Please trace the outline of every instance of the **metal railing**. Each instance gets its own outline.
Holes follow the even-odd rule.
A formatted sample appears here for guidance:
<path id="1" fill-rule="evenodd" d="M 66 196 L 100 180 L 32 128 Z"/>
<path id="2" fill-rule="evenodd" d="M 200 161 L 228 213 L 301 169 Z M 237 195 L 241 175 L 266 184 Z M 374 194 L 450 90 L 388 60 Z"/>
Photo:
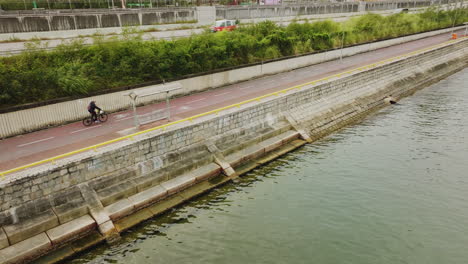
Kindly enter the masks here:
<path id="1" fill-rule="evenodd" d="M 253 102 L 259 102 L 263 99 L 271 97 L 275 97 L 293 90 L 299 90 L 305 86 L 314 85 L 325 82 L 333 78 L 338 78 L 344 75 L 352 74 L 374 68 L 389 62 L 396 61 L 405 58 L 447 45 L 453 42 L 457 42 L 457 40 L 450 40 L 445 42 L 408 53 L 363 66 L 316 80 L 271 93 L 251 99 L 196 115 L 169 123 L 121 137 L 101 143 L 56 156 L 32 163 L 8 170 L 0 172 L 0 176 L 3 178 L 7 175 L 21 170 L 48 163 L 54 164 L 57 160 L 90 150 L 97 151 L 97 148 L 125 140 L 133 140 L 137 136 L 158 130 L 164 131 L 169 127 L 186 122 L 192 123 L 196 119 L 211 115 L 217 115 L 222 111 L 234 108 L 239 108 L 244 105 Z M 459 39 L 468 39 L 468 37 L 464 36 Z"/>
<path id="2" fill-rule="evenodd" d="M 208 0 L 0 0 L 0 10 L 9 11 L 41 12 L 47 10 L 70 10 L 73 12 L 82 12 L 82 10 L 102 9 L 113 10 L 140 9 L 172 7 L 193 7 L 201 5 L 209 5 L 215 1 Z"/>

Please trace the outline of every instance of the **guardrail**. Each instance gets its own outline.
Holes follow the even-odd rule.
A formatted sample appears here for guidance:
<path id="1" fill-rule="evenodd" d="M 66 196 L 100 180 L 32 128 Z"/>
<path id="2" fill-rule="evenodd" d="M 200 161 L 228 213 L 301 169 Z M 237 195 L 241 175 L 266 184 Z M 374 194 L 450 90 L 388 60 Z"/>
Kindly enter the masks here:
<path id="1" fill-rule="evenodd" d="M 6 50 L 0 51 L 0 56 L 4 57 L 17 55 L 23 53 L 27 51 L 31 52 L 42 51 L 51 51 L 55 50 L 59 46 L 54 46 L 56 47 L 45 47 L 29 48 L 10 50 Z M 156 39 L 161 40 L 169 40 L 176 39 L 185 38 L 190 36 L 190 34 L 186 35 L 174 36 L 163 37 L 159 37 Z M 103 43 L 107 44 L 118 43 L 122 41 L 117 41 L 111 40 L 113 41 L 104 41 Z M 81 44 L 85 47 L 90 47 L 97 44 L 93 43 L 83 43 L 85 44 Z M 151 41 L 154 39 L 145 39 L 142 41 Z M 20 42 L 30 42 L 27 40 L 23 41 L 17 41 Z M 143 34 L 148 33 L 150 32 L 143 32 Z M 92 38 L 92 36 L 88 37 L 86 38 Z M 45 43 L 48 40 L 44 40 Z M 172 31 L 177 30 L 176 28 Z"/>
<path id="2" fill-rule="evenodd" d="M 0 172 L 0 175 L 3 179 L 8 174 L 39 165 L 49 163 L 55 164 L 56 160 L 57 160 L 90 150 L 97 151 L 97 148 L 102 147 L 117 142 L 129 139 L 134 141 L 134 137 L 157 130 L 161 130 L 165 131 L 168 127 L 185 122 L 191 122 L 195 119 L 213 114 L 218 115 L 221 111 L 233 108 L 239 108 L 243 105 L 253 102 L 258 102 L 265 98 L 277 96 L 293 90 L 299 90 L 306 86 L 319 84 L 318 83 L 327 81 L 333 78 L 338 78 L 344 75 L 352 74 L 374 68 L 389 62 L 395 61 L 415 55 L 423 53 L 429 50 L 438 48 L 462 40 L 468 39 L 468 35 L 455 40 L 451 40 L 435 45 L 401 55 L 370 64 L 329 76 L 316 80 L 295 86 L 254 98 L 203 113 L 179 120 L 135 133 L 91 146 L 46 159 L 32 163 L 8 170 Z"/>

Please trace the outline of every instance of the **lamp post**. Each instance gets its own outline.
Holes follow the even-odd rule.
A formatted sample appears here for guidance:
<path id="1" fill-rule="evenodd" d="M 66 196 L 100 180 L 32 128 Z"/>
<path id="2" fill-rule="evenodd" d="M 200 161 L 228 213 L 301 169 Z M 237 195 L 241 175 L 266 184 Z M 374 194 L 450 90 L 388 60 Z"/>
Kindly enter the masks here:
<path id="1" fill-rule="evenodd" d="M 457 7 L 457 2 L 455 2 L 454 7 L 455 12 L 452 25 L 452 29 L 451 33 L 452 35 L 454 31 L 454 27 L 456 22 L 458 10 Z M 460 2 L 460 9 L 462 6 L 462 2 Z"/>
<path id="2" fill-rule="evenodd" d="M 464 22 L 463 24 L 465 25 L 465 30 L 464 35 L 466 38 L 468 31 L 468 22 Z"/>

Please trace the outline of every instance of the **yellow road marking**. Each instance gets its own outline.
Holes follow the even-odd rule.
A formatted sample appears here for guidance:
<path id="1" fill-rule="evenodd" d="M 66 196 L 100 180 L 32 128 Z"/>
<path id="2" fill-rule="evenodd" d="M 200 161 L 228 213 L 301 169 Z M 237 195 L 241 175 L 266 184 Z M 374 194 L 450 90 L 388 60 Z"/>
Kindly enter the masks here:
<path id="1" fill-rule="evenodd" d="M 280 93 L 284 93 L 293 89 L 300 89 L 305 86 L 309 85 L 313 85 L 319 82 L 325 81 L 334 77 L 338 77 L 342 75 L 376 67 L 376 65 L 381 65 L 385 63 L 398 60 L 405 56 L 419 54 L 432 49 L 437 48 L 462 39 L 468 38 L 468 36 L 465 36 L 456 40 L 451 40 L 432 46 L 415 51 L 402 55 L 394 57 L 364 66 L 359 67 L 354 69 L 339 73 L 316 80 L 268 94 L 227 106 L 196 115 L 159 126 L 138 132 L 94 145 L 66 153 L 39 161 L 1 172 L 0 175 L 3 179 L 8 174 L 32 167 L 50 162 L 54 164 L 56 160 L 67 157 L 90 150 L 97 151 L 97 148 L 128 139 L 133 140 L 135 136 L 161 129 L 165 131 L 167 127 L 175 125 L 186 121 L 193 122 L 194 119 L 212 114 L 218 114 L 220 111 L 236 107 L 255 101 L 259 101 L 264 98 L 272 96 L 276 96 Z"/>

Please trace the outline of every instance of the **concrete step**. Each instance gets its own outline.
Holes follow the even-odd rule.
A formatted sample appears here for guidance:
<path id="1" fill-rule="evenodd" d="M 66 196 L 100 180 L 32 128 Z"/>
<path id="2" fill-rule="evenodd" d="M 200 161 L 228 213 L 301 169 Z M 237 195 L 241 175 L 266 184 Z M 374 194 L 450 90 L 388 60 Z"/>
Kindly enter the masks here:
<path id="1" fill-rule="evenodd" d="M 307 143 L 307 141 L 300 139 L 294 139 L 294 140 L 283 145 L 273 151 L 266 153 L 262 156 L 260 158 L 248 160 L 244 163 L 236 168 L 236 172 L 240 175 L 244 174 L 249 171 L 252 170 L 260 165 L 262 165 L 275 159 L 301 146 Z"/>
<path id="2" fill-rule="evenodd" d="M 258 130 L 257 133 L 245 134 L 240 134 L 233 133 L 232 137 L 233 139 L 229 141 L 225 141 L 217 142 L 216 145 L 220 150 L 225 157 L 233 153 L 255 144 L 259 142 L 275 136 L 292 129 L 292 126 L 287 122 L 277 122 L 274 127 L 268 127 Z"/>
<path id="3" fill-rule="evenodd" d="M 46 233 L 43 232 L 35 236 L 27 239 L 4 249 L 0 250 L 0 264 L 5 264 L 22 263 L 29 260 L 33 259 L 41 255 L 51 249 L 52 245 Z"/>
<path id="4" fill-rule="evenodd" d="M 299 132 L 293 130 L 289 130 L 278 135 L 265 139 L 263 135 L 257 138 L 257 142 L 241 150 L 226 156 L 226 161 L 231 164 L 231 166 L 235 168 L 250 160 L 254 160 L 292 141 L 299 138 L 300 136 Z"/>
<path id="5" fill-rule="evenodd" d="M 75 219 L 71 221 L 56 227 L 49 230 L 46 233 L 50 239 L 53 245 L 60 245 L 69 241 L 77 238 L 75 237 L 83 236 L 87 233 L 92 230 L 96 227 L 96 223 L 92 217 L 88 215 L 86 215 Z"/>
<path id="6" fill-rule="evenodd" d="M 204 181 L 217 175 L 221 172 L 220 166 L 214 163 L 210 163 L 180 176 L 164 182 L 139 193 L 126 197 L 106 206 L 105 209 L 111 220 L 115 221 L 131 214 L 136 211 L 149 206 L 167 197 L 175 194 L 198 182 Z"/>
<path id="7" fill-rule="evenodd" d="M 9 246 L 9 242 L 7 237 L 3 229 L 1 227 L 0 230 L 0 249 L 1 249 L 5 248 Z"/>
<path id="8" fill-rule="evenodd" d="M 22 221 L 16 224 L 8 225 L 4 226 L 3 228 L 11 244 L 15 244 L 50 229 L 55 227 L 59 225 L 58 219 L 52 209 L 51 209 L 29 220 Z"/>
<path id="9" fill-rule="evenodd" d="M 123 198 L 128 197 L 136 193 L 137 193 L 137 187 L 132 180 L 127 180 L 100 190 L 97 193 L 101 202 L 104 206 L 106 206 L 115 202 Z"/>

